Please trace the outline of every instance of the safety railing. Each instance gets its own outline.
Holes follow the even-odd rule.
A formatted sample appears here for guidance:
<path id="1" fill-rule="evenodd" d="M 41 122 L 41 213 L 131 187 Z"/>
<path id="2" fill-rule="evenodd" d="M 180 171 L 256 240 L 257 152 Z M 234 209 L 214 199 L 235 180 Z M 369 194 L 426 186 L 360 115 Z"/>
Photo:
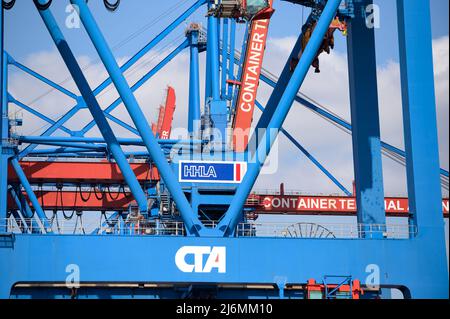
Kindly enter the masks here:
<path id="1" fill-rule="evenodd" d="M 378 225 L 372 224 L 338 223 L 279 223 L 259 222 L 253 221 L 238 224 L 236 231 L 236 237 L 264 237 L 338 239 L 374 238 L 405 239 L 417 236 L 417 227 L 406 224 L 394 224 Z M 1 230 L 6 228 L 8 232 L 18 234 L 46 234 L 69 235 L 118 235 L 151 236 L 182 236 L 186 235 L 184 224 L 180 221 L 125 221 L 121 219 L 115 219 L 99 222 L 84 223 L 80 220 L 47 220 L 48 227 L 44 227 L 42 222 L 37 219 L 16 219 L 11 217 L 0 223 Z M 204 224 L 207 228 L 214 228 L 218 223 L 211 221 Z"/>

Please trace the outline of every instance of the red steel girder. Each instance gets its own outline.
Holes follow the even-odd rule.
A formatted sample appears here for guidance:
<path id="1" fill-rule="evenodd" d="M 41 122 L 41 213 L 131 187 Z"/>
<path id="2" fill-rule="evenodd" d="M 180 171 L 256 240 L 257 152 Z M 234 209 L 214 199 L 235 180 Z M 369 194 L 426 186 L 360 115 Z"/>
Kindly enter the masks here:
<path id="1" fill-rule="evenodd" d="M 35 193 L 43 209 L 48 210 L 60 210 L 63 208 L 67 211 L 73 210 L 80 211 L 123 211 L 128 210 L 129 205 L 133 203 L 134 198 L 130 193 L 107 191 L 102 192 L 98 190 L 95 192 L 94 190 L 81 192 L 79 191 L 42 191 L 44 192 L 36 191 Z M 8 209 L 18 209 L 12 198 L 9 195 L 8 202 Z M 24 193 L 23 195 L 28 199 L 27 195 Z M 28 201 L 31 207 L 33 205 Z"/>

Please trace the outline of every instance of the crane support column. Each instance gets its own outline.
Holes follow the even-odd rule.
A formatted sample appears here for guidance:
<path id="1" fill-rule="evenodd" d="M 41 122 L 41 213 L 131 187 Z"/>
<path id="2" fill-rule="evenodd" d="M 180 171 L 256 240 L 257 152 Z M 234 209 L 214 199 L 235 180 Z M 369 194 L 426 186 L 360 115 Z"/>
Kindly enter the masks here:
<path id="1" fill-rule="evenodd" d="M 242 214 L 243 207 L 268 155 L 273 144 L 284 122 L 298 92 L 310 68 L 310 66 L 322 42 L 323 38 L 331 23 L 340 4 L 341 0 L 329 0 L 326 5 L 314 31 L 297 67 L 288 83 L 277 107 L 267 127 L 264 137 L 258 145 L 256 152 L 248 166 L 248 169 L 242 182 L 237 189 L 236 193 L 225 216 L 218 225 L 217 228 L 223 232 L 225 236 L 231 236 L 234 232 L 236 226 Z M 268 143 L 270 147 L 266 147 Z"/>
<path id="2" fill-rule="evenodd" d="M 426 248 L 432 250 L 426 262 L 437 278 L 442 278 L 439 283 L 439 290 L 442 296 L 448 299 L 448 276 L 445 240 L 444 224 L 441 217 L 441 198 L 439 156 L 433 66 L 431 25 L 430 20 L 430 4 L 428 0 L 411 0 L 405 1 L 397 0 L 399 33 L 400 63 L 404 125 L 409 205 L 412 215 L 410 223 L 418 228 L 420 237 L 429 242 Z"/>
<path id="3" fill-rule="evenodd" d="M 141 212 L 147 212 L 147 199 L 145 194 L 137 180 L 110 126 L 105 117 L 101 108 L 82 71 L 50 10 L 41 10 L 37 8 L 55 44 L 67 66 L 90 111 L 98 126 L 100 131 L 106 141 L 109 150 L 112 154 L 118 165 L 131 191 L 137 202 Z"/>
<path id="4" fill-rule="evenodd" d="M 175 201 L 180 212 L 188 232 L 191 234 L 196 234 L 203 228 L 196 212 L 193 211 L 179 183 L 157 141 L 140 107 L 116 61 L 106 41 L 88 7 L 84 0 L 71 0 L 72 4 L 78 5 L 80 18 L 105 67 L 109 74 L 132 120 L 140 134 L 146 147 L 157 167 L 163 179 Z"/>
<path id="5" fill-rule="evenodd" d="M 199 61 L 199 30 L 195 28 L 190 28 L 187 34 L 190 46 L 190 71 L 189 94 L 189 102 L 188 125 L 188 133 L 195 137 L 198 137 L 200 132 L 200 92 Z"/>
<path id="6" fill-rule="evenodd" d="M 382 236 L 382 228 L 379 233 L 372 228 L 386 224 L 384 202 L 384 194 L 381 149 L 377 83 L 374 27 L 368 24 L 366 20 L 366 7 L 372 4 L 372 0 L 363 0 L 355 4 L 355 17 L 350 20 L 347 50 L 348 50 L 350 99 L 351 105 L 352 132 L 354 168 L 356 185 L 356 193 L 358 212 L 357 217 L 358 223 L 363 224 L 362 234 L 365 238 L 365 227 L 371 227 L 370 235 L 374 237 Z"/>

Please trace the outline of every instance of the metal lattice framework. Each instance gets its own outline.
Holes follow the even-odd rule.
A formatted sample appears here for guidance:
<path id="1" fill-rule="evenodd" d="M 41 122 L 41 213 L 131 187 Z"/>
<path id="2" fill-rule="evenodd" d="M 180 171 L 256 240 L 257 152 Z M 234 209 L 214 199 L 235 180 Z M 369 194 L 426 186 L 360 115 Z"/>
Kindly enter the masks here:
<path id="1" fill-rule="evenodd" d="M 79 17 L 109 76 L 97 88 L 92 89 L 52 13 L 52 1 L 34 0 L 38 12 L 78 88 L 79 95 L 15 60 L 3 47 L 3 9 L 2 15 L 1 67 L 2 99 L 0 174 L 0 274 L 6 274 L 0 285 L 0 297 L 23 296 L 65 297 L 55 289 L 57 283 L 65 282 L 67 265 L 76 264 L 82 271 L 82 283 L 94 283 L 106 295 L 115 295 L 105 285 L 109 283 L 151 283 L 155 288 L 143 290 L 141 297 L 180 297 L 178 290 L 165 288 L 181 282 L 194 286 L 200 284 L 274 284 L 273 296 L 285 297 L 287 285 L 300 284 L 332 274 L 350 274 L 350 278 L 365 279 L 367 265 L 376 264 L 386 276 L 380 278 L 380 289 L 398 287 L 409 297 L 448 298 L 448 278 L 442 217 L 441 187 L 448 189 L 448 171 L 439 168 L 436 120 L 434 94 L 429 2 L 425 0 L 397 0 L 406 150 L 401 150 L 380 140 L 374 30 L 366 26 L 364 13 L 371 0 L 289 1 L 313 9 L 279 77 L 259 67 L 256 83 L 261 80 L 274 89 L 265 106 L 254 98 L 253 105 L 261 110 L 254 134 L 244 133 L 247 145 L 240 151 L 236 146 L 236 120 L 246 83 L 246 68 L 251 58 L 255 30 L 270 23 L 272 1 L 265 1 L 250 17 L 243 6 L 237 11 L 220 9 L 221 2 L 198 0 L 120 67 L 85 0 L 70 0 L 78 9 Z M 251 221 L 248 212 L 249 196 L 278 134 L 282 132 L 344 195 L 351 196 L 351 192 L 282 126 L 294 102 L 301 105 L 352 135 L 357 207 L 357 227 L 351 236 L 339 236 L 325 225 L 301 223 L 272 228 Z M 145 117 L 134 93 L 185 49 L 190 53 L 187 139 L 172 140 L 158 134 Z M 300 88 L 335 18 L 348 24 L 348 50 L 351 111 L 351 124 L 315 101 L 300 93 Z M 34 77 L 73 100 L 74 106 L 56 121 L 14 97 L 8 90 L 8 67 L 14 67 Z M 407 167 L 409 208 L 408 223 L 399 231 L 387 224 L 381 159 L 383 154 Z M 197 10 L 208 13 L 206 30 L 194 23 L 186 30 L 184 39 L 154 67 L 130 87 L 124 75 Z M 8 108 L 12 103 L 51 125 L 39 136 L 16 136 L 11 129 L 22 122 L 9 117 Z M 73 130 L 67 124 L 79 111 L 88 109 L 93 119 L 80 130 Z M 100 105 L 98 98 L 112 84 L 120 96 L 104 110 Z M 205 102 L 200 101 L 199 54 L 206 54 Z M 236 24 L 243 21 L 248 24 L 241 51 L 236 49 Z M 91 210 L 100 211 L 100 220 L 89 230 L 82 214 Z M 122 102 L 133 124 L 128 124 L 111 114 Z M 111 121 L 134 134 L 136 138 L 116 137 Z M 206 178 L 219 174 L 210 168 L 223 172 L 231 171 L 231 176 L 212 181 Z M 242 289 L 235 293 L 242 297 L 257 296 L 258 291 Z M 106 9 L 114 11 L 120 3 L 105 1 Z M 123 151 L 124 146 L 142 147 L 144 151 Z M 14 1 L 2 1 L 4 9 L 13 9 Z M 102 136 L 86 137 L 95 126 Z M 309 40 L 305 46 L 305 31 L 313 25 Z M 21 284 L 38 283 L 27 290 Z M 134 271 L 116 271 L 128 268 L 132 262 Z M 55 136 L 58 131 L 66 133 L 68 137 Z M 66 222 L 57 219 L 60 211 Z"/>

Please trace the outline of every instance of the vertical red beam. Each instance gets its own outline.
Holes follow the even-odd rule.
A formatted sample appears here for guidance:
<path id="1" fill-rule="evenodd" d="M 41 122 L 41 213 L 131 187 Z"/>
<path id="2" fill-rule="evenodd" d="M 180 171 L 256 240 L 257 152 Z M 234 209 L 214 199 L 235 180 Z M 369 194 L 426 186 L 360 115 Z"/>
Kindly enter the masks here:
<path id="1" fill-rule="evenodd" d="M 269 1 L 270 7 L 256 16 L 251 23 L 246 53 L 241 80 L 241 85 L 239 90 L 233 126 L 233 147 L 235 151 L 242 152 L 246 149 L 252 121 L 259 82 L 267 38 L 271 14 L 273 13 L 272 5 L 272 1 Z"/>

